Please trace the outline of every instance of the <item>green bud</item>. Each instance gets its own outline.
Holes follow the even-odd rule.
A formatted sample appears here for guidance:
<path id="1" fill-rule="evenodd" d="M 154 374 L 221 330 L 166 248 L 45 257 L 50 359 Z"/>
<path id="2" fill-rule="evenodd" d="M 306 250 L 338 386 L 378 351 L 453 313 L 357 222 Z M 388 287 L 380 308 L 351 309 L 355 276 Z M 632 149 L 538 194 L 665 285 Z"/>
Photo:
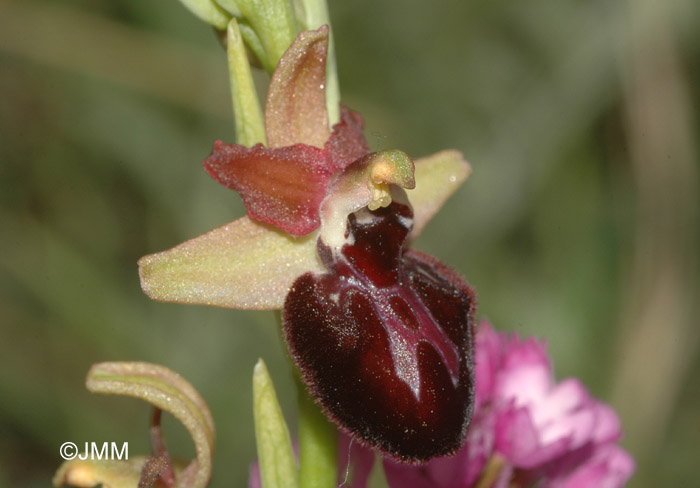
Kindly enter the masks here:
<path id="1" fill-rule="evenodd" d="M 252 28 L 259 38 L 265 53 L 264 59 L 259 59 L 268 73 L 272 73 L 283 54 L 293 41 L 299 30 L 294 9 L 289 0 L 237 0 L 238 6 L 245 20 Z"/>
<path id="2" fill-rule="evenodd" d="M 212 0 L 180 0 L 191 12 L 205 22 L 220 30 L 225 30 L 230 19 L 231 15 L 223 9 L 215 2 Z"/>
<path id="3" fill-rule="evenodd" d="M 232 100 L 236 132 L 236 142 L 246 146 L 252 146 L 257 143 L 267 144 L 263 116 L 252 76 L 251 70 L 243 40 L 236 18 L 232 18 L 227 28 L 227 52 Z"/>
<path id="4" fill-rule="evenodd" d="M 215 0 L 214 4 L 215 3 L 228 12 L 232 16 L 240 18 L 242 15 L 236 0 Z"/>

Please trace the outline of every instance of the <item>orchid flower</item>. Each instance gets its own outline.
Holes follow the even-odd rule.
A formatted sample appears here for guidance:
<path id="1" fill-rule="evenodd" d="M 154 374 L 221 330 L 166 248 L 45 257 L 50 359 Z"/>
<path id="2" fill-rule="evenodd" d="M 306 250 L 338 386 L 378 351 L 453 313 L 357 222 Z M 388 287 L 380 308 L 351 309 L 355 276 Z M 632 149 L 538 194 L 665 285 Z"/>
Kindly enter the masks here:
<path id="1" fill-rule="evenodd" d="M 432 257 L 405 249 L 471 170 L 457 151 L 447 151 L 415 161 L 398 149 L 371 153 L 362 133 L 363 122 L 359 114 L 340 106 L 340 121 L 330 129 L 324 88 L 329 29 L 324 27 L 300 33 L 282 57 L 271 79 L 265 110 L 265 136 L 267 143 L 250 147 L 218 141 L 203 166 L 213 178 L 240 194 L 249 215 L 164 252 L 146 256 L 139 261 L 143 290 L 156 300 L 258 310 L 281 309 L 285 336 L 293 358 L 307 386 L 328 417 L 366 443 L 403 460 L 420 461 L 458 449 L 463 441 L 473 404 L 472 321 L 475 305 L 474 293 L 462 278 Z"/>

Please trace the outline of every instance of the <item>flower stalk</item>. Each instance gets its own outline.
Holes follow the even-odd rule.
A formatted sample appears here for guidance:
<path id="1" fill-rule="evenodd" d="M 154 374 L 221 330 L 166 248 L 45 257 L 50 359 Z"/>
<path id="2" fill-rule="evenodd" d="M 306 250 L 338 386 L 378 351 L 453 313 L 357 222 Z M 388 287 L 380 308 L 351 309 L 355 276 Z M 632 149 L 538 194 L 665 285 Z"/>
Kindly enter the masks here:
<path id="1" fill-rule="evenodd" d="M 272 380 L 263 361 L 259 360 L 254 369 L 253 378 L 253 402 L 259 467 L 261 483 L 264 488 L 298 488 L 298 475 L 296 463 L 288 429 L 279 405 Z"/>
<path id="2" fill-rule="evenodd" d="M 297 397 L 299 440 L 299 488 L 321 488 L 332 487 L 336 481 L 338 469 L 338 440 L 337 427 L 326 418 L 310 396 L 301 380 L 297 376 Z"/>
<path id="3" fill-rule="evenodd" d="M 493 455 L 489 460 L 479 478 L 475 483 L 474 488 L 491 488 L 498 479 L 502 470 L 506 463 L 502 457 L 498 455 Z"/>

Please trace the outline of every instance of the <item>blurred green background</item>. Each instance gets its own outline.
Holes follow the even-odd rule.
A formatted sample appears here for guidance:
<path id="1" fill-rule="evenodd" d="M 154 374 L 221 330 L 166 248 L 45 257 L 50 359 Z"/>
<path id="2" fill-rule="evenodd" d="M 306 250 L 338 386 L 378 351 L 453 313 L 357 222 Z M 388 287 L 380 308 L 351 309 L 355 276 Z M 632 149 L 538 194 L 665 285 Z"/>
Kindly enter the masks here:
<path id="1" fill-rule="evenodd" d="M 499 328 L 547 339 L 558 377 L 577 376 L 621 413 L 626 434 L 624 444 L 640 463 L 631 487 L 692 486 L 700 456 L 700 362 L 698 354 L 698 107 L 700 99 L 700 2 L 693 0 L 479 0 L 425 1 L 330 0 L 343 101 L 366 116 L 368 139 L 374 149 L 398 147 L 417 157 L 451 147 L 464 151 L 475 172 L 415 244 L 459 270 L 478 289 L 480 313 Z M 288 418 L 294 418 L 293 386 L 273 315 L 150 302 L 140 291 L 135 263 L 140 256 L 167 248 L 243 215 L 239 197 L 207 177 L 200 164 L 217 138 L 232 141 L 233 131 L 224 53 L 211 30 L 173 0 L 0 0 L 0 487 L 46 487 L 60 461 L 58 449 L 64 441 L 128 441 L 131 455 L 148 452 L 148 407 L 137 400 L 90 395 L 82 384 L 91 363 L 108 360 L 144 360 L 166 365 L 190 380 L 210 404 L 218 434 L 213 486 L 245 486 L 249 463 L 254 459 L 250 379 L 257 357 L 267 360 Z M 194 451 L 183 428 L 170 419 L 165 422 L 170 446 L 177 455 L 190 458 Z"/>

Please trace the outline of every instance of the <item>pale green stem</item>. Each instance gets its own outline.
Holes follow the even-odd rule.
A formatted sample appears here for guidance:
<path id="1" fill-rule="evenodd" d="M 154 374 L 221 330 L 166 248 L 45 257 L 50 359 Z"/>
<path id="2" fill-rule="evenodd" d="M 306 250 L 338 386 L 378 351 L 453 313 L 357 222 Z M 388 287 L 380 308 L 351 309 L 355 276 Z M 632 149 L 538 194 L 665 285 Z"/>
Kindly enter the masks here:
<path id="1" fill-rule="evenodd" d="M 338 81 L 336 60 L 334 50 L 333 32 L 328 11 L 326 0 L 302 0 L 305 16 L 304 23 L 307 30 L 317 29 L 323 25 L 328 25 L 330 30 L 329 35 L 329 45 L 326 68 L 326 101 L 329 123 L 331 127 L 340 121 L 340 112 L 339 108 L 340 96 L 339 82 Z"/>
<path id="2" fill-rule="evenodd" d="M 229 74 L 237 143 L 250 147 L 257 143 L 266 144 L 265 128 L 263 115 L 253 80 L 251 70 L 246 51 L 236 18 L 232 18 L 228 25 L 227 32 L 227 54 L 229 70 Z"/>
<path id="3" fill-rule="evenodd" d="M 498 478 L 505 464 L 505 460 L 499 455 L 495 454 L 489 460 L 480 477 L 476 483 L 475 488 L 488 488 L 492 486 Z"/>
<path id="4" fill-rule="evenodd" d="M 338 441 L 337 428 L 324 416 L 319 407 L 309 395 L 304 384 L 299 380 L 297 381 L 298 395 L 299 459 L 300 463 L 299 482 L 299 488 L 331 488 L 337 485 L 337 459 L 338 455 L 337 448 Z"/>
<path id="5" fill-rule="evenodd" d="M 271 74 L 274 70 L 283 54 L 291 44 L 299 30 L 297 24 L 294 8 L 289 0 L 238 0 L 237 4 L 243 16 L 258 36 L 265 51 L 265 58 L 260 60 L 267 72 Z"/>
<path id="6" fill-rule="evenodd" d="M 299 451 L 299 488 L 332 488 L 336 486 L 338 473 L 337 459 L 338 455 L 338 440 L 337 427 L 326 418 L 309 394 L 307 389 L 300 377 L 297 368 L 290 359 L 297 388 L 298 429 Z M 280 325 L 282 322 L 281 313 L 276 311 L 275 316 Z"/>
<path id="7" fill-rule="evenodd" d="M 224 30 L 226 27 L 230 17 L 229 13 L 214 2 L 210 0 L 180 0 L 190 11 L 202 20 L 220 30 Z"/>
<path id="8" fill-rule="evenodd" d="M 298 488 L 297 477 L 297 470 L 288 430 L 275 392 L 273 383 L 263 361 L 259 360 L 254 369 L 253 382 L 253 400 L 255 427 L 261 483 L 263 488 Z"/>

